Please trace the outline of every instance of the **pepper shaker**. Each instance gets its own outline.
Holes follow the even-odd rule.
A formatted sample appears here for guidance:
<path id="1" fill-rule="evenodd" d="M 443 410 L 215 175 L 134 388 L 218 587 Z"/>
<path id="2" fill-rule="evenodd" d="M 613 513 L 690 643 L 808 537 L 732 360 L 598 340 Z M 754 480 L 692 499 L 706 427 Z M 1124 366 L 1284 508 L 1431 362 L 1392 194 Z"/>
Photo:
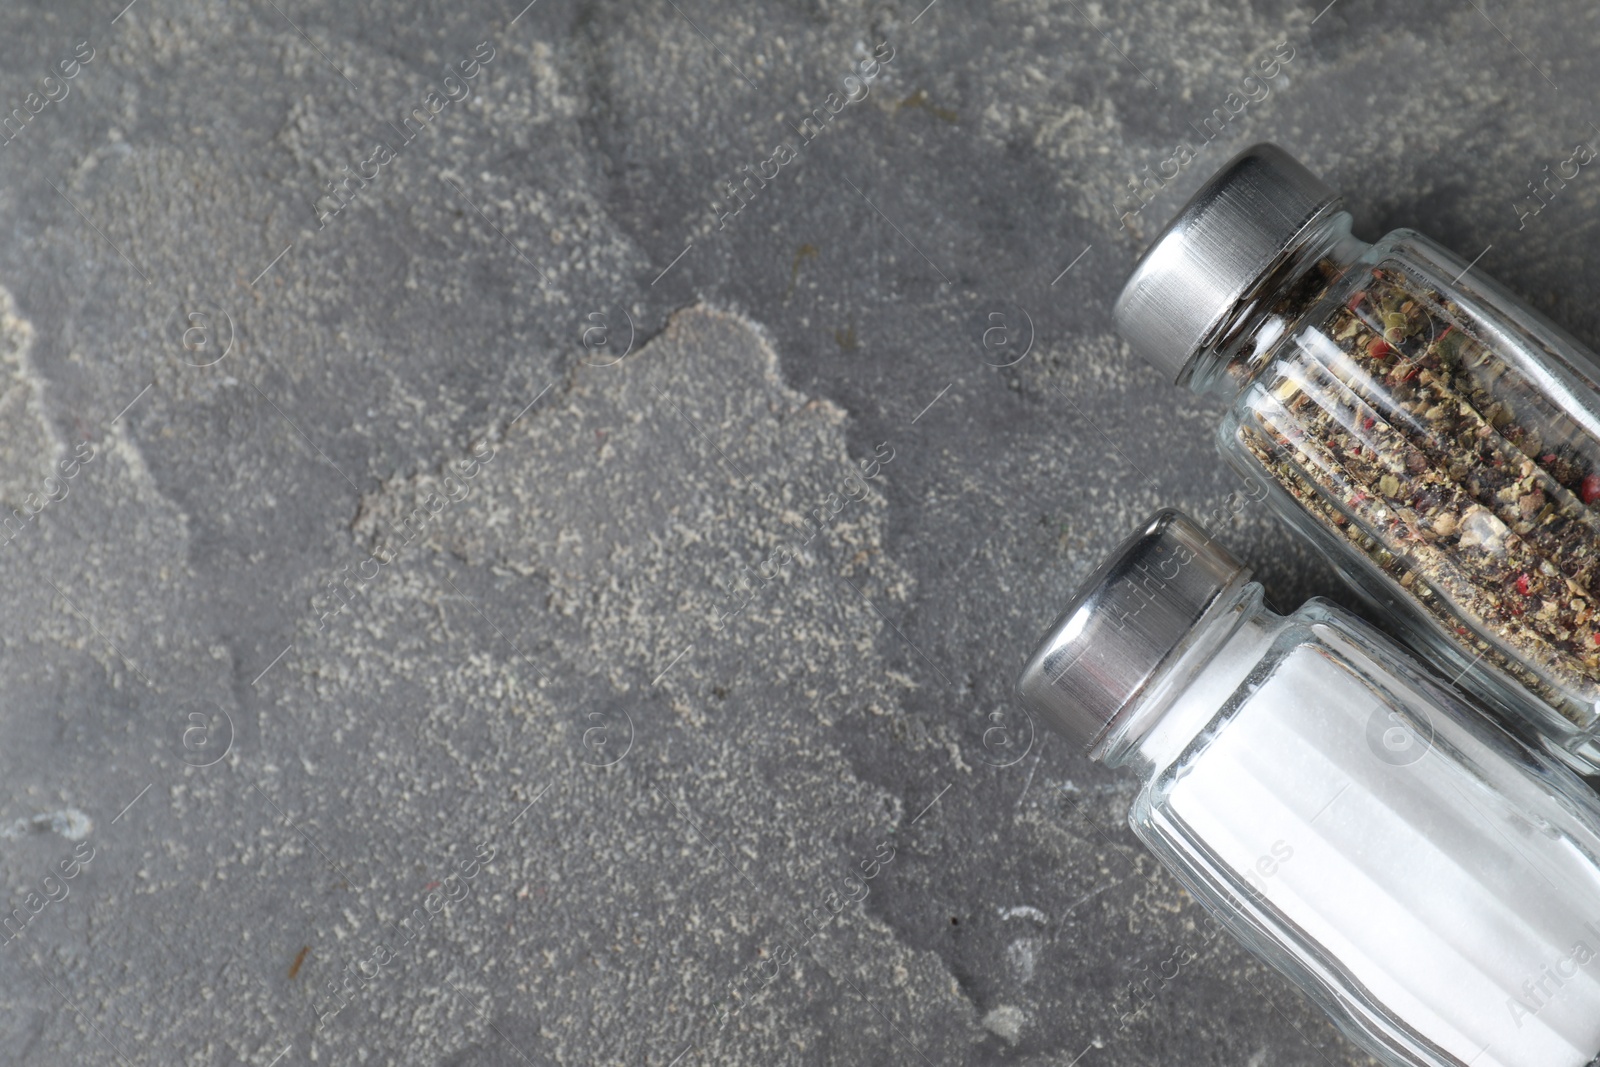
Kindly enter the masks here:
<path id="1" fill-rule="evenodd" d="M 1136 351 L 1182 384 L 1232 401 L 1218 432 L 1222 453 L 1241 474 L 1267 482 L 1275 509 L 1325 551 L 1347 580 L 1396 625 L 1402 639 L 1440 662 L 1523 731 L 1587 774 L 1600 771 L 1600 431 L 1600 368 L 1592 353 L 1456 256 L 1415 231 L 1398 229 L 1370 245 L 1350 235 L 1351 219 L 1337 195 L 1285 152 L 1264 143 L 1235 156 L 1191 199 L 1138 263 L 1114 307 L 1118 328 Z"/>
<path id="2" fill-rule="evenodd" d="M 1144 781 L 1128 817 L 1137 836 L 1243 944 L 1303 988 L 1355 1042 L 1392 1067 L 1583 1067 L 1600 1054 L 1600 801 L 1566 765 L 1503 731 L 1467 697 L 1441 683 L 1391 640 L 1331 603 L 1313 600 L 1286 617 L 1270 611 L 1246 568 L 1185 515 L 1164 509 L 1128 538 L 1080 589 L 1020 677 L 1017 696 L 1028 709 L 1100 761 L 1134 770 Z"/>

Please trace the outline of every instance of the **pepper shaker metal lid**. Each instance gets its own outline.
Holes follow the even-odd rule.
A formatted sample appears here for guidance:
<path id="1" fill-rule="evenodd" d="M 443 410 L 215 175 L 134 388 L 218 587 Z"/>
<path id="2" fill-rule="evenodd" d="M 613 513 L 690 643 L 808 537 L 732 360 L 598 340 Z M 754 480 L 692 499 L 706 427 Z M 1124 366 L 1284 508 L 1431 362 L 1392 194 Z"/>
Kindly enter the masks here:
<path id="1" fill-rule="evenodd" d="M 1259 283 L 1290 255 L 1321 218 L 1343 207 L 1338 195 L 1280 147 L 1265 142 L 1248 148 L 1226 163 L 1185 205 L 1139 261 L 1114 306 L 1116 327 L 1137 353 L 1181 383 L 1193 357 L 1241 304 L 1248 303 Z"/>
<path id="2" fill-rule="evenodd" d="M 1159 510 L 1127 539 L 1087 578 L 1019 677 L 1016 695 L 1026 708 L 1088 751 L 1098 745 L 1122 710 L 1138 699 L 1166 661 L 1186 646 L 1188 634 L 1223 594 L 1248 580 L 1250 572 L 1191 518 L 1173 508 Z"/>

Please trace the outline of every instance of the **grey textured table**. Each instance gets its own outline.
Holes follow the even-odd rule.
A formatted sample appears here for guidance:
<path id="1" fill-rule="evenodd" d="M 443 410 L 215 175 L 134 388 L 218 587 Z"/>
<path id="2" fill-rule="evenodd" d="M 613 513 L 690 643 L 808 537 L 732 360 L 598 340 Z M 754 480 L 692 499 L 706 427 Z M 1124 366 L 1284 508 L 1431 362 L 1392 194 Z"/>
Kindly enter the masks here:
<path id="1" fill-rule="evenodd" d="M 1254 139 L 1279 140 L 1348 194 L 1363 235 L 1411 224 L 1453 245 L 1591 343 L 1600 337 L 1590 245 L 1600 180 L 1587 168 L 1535 216 L 1525 186 L 1594 137 L 1600 8 L 1566 2 L 1109 3 L 587 3 L 343 4 L 75 1 L 12 4 L 0 17 L 0 300 L 0 499 L 8 514 L 0 621 L 0 860 L 7 920 L 0 953 L 0 1060 L 26 1064 L 714 1064 L 1342 1065 L 1366 1062 L 1283 981 L 1221 937 L 1124 827 L 1133 784 L 1028 731 L 1007 702 L 1012 674 L 1076 581 L 1133 522 L 1163 503 L 1210 515 L 1238 489 L 1208 440 L 1220 405 L 1169 388 L 1110 332 L 1109 303 L 1144 242 L 1212 167 Z M 1281 605 L 1337 590 L 1326 571 L 1253 505 L 1222 524 Z M 1281 43 L 1291 55 L 1258 98 L 1242 78 Z M 1150 176 L 1154 201 L 1124 218 L 1128 181 Z"/>

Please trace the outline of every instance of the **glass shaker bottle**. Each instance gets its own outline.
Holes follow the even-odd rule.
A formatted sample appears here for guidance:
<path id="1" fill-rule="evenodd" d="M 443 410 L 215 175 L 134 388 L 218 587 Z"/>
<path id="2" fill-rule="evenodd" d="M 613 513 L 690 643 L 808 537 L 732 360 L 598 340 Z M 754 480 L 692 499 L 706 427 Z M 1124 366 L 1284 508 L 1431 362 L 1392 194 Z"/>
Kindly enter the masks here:
<path id="1" fill-rule="evenodd" d="M 1140 261 L 1115 305 L 1117 327 L 1136 351 L 1184 385 L 1232 399 L 1218 436 L 1224 456 L 1245 476 L 1265 480 L 1283 517 L 1320 545 L 1347 579 L 1395 623 L 1403 638 L 1439 660 L 1466 685 L 1580 770 L 1600 771 L 1600 480 L 1600 369 L 1591 353 L 1461 259 L 1415 231 L 1398 229 L 1370 245 L 1354 237 L 1339 197 L 1284 151 L 1263 143 L 1233 158 L 1191 199 Z"/>
<path id="2" fill-rule="evenodd" d="M 1164 509 L 1128 538 L 1084 584 L 1018 679 L 1018 697 L 1027 708 L 1098 760 L 1135 771 L 1144 780 L 1129 818 L 1141 840 L 1242 943 L 1301 987 L 1356 1042 L 1386 1064 L 1413 1067 L 1584 1067 L 1600 1054 L 1600 800 L 1564 765 L 1501 729 L 1464 695 L 1436 680 L 1391 640 L 1330 603 L 1313 600 L 1286 617 L 1270 611 L 1246 569 L 1184 514 Z"/>

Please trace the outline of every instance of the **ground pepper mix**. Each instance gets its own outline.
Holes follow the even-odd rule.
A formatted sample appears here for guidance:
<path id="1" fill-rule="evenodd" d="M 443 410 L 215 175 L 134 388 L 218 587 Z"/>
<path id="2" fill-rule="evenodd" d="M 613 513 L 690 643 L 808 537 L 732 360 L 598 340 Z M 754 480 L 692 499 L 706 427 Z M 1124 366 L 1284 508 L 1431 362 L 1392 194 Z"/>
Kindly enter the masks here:
<path id="1" fill-rule="evenodd" d="M 1280 357 L 1259 388 L 1247 395 L 1250 411 L 1238 430 L 1239 440 L 1315 518 L 1345 538 L 1394 579 L 1470 653 L 1511 675 L 1581 727 L 1595 723 L 1600 685 L 1600 620 L 1591 591 L 1600 581 L 1600 464 L 1600 444 L 1473 332 L 1470 315 L 1388 262 L 1370 270 L 1369 282 L 1313 329 L 1299 333 L 1299 347 Z M 1501 647 L 1483 639 L 1477 631 L 1497 635 Z"/>

